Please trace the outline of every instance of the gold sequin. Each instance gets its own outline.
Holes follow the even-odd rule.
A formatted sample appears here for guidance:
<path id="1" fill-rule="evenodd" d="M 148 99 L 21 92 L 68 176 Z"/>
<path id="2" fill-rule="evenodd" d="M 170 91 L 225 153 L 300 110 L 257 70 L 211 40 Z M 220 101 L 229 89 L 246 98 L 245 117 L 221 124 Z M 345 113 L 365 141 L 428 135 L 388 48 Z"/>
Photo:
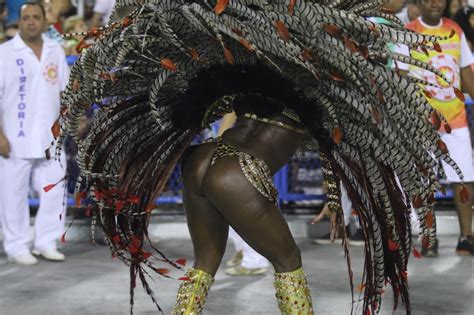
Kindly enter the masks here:
<path id="1" fill-rule="evenodd" d="M 314 314 L 312 307 L 311 297 L 305 274 L 302 268 L 300 268 L 292 272 L 282 273 L 275 273 L 275 278 L 274 285 L 276 289 L 276 295 L 279 307 L 283 315 L 310 315 Z"/>
<path id="2" fill-rule="evenodd" d="M 178 291 L 176 304 L 173 310 L 173 315 L 197 315 L 201 314 L 204 305 L 210 288 L 214 282 L 214 278 L 209 274 L 201 270 L 190 268 L 184 275 L 190 279 L 182 282 Z"/>

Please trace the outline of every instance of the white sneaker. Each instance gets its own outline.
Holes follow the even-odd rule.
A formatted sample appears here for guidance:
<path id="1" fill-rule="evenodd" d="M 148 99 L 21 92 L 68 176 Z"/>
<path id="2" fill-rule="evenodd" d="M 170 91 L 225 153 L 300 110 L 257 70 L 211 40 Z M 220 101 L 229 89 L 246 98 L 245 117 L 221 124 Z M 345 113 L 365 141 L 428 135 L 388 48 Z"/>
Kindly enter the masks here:
<path id="1" fill-rule="evenodd" d="M 8 261 L 19 265 L 34 265 L 38 263 L 38 260 L 29 252 L 24 254 L 12 257 L 8 257 Z"/>
<path id="2" fill-rule="evenodd" d="M 60 252 L 56 249 L 50 249 L 42 251 L 37 250 L 33 250 L 32 253 L 37 256 L 40 256 L 47 260 L 52 261 L 57 261 L 55 262 L 64 261 L 65 259 L 65 255 Z"/>

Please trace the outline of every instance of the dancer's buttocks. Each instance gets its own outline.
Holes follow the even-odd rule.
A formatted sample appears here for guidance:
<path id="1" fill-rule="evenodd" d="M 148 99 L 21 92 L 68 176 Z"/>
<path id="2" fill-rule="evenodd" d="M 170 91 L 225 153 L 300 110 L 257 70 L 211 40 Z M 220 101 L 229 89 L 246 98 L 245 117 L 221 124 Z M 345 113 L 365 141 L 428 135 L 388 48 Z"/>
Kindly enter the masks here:
<path id="1" fill-rule="evenodd" d="M 205 187 L 205 181 L 213 186 L 225 186 L 229 188 L 239 177 L 255 188 L 257 192 L 270 202 L 275 204 L 278 200 L 278 193 L 273 183 L 272 177 L 289 159 L 297 149 L 303 136 L 293 131 L 292 126 L 285 124 L 288 129 L 262 122 L 244 118 L 238 118 L 235 127 L 225 132 L 222 138 L 211 139 L 194 150 L 190 155 L 190 160 L 195 160 L 198 155 L 201 162 L 190 168 L 197 178 L 196 184 L 200 183 Z"/>

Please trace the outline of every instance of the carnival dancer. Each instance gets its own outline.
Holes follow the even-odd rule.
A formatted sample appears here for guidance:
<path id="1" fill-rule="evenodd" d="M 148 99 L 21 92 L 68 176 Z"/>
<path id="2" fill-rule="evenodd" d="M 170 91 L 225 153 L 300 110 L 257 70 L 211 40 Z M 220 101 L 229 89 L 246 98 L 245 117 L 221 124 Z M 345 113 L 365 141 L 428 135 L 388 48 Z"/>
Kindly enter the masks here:
<path id="1" fill-rule="evenodd" d="M 317 142 L 328 189 L 329 206 L 341 223 L 339 181 L 344 183 L 366 237 L 363 304 L 363 314 L 378 312 L 386 283 L 393 287 L 396 307 L 401 300 L 410 312 L 406 264 L 412 248 L 408 199 L 417 211 L 428 240 L 434 243 L 435 225 L 432 207 L 434 191 L 438 188 L 434 167 L 439 159 L 446 161 L 463 176 L 427 117 L 436 113 L 426 101 L 419 86 L 386 66 L 388 58 L 428 69 L 447 80 L 442 73 L 431 66 L 386 49 L 389 42 L 403 44 L 414 49 L 437 49 L 440 38 L 408 32 L 397 19 L 379 9 L 383 1 L 332 0 L 323 2 L 286 0 L 200 1 L 178 0 L 169 1 L 117 0 L 117 7 L 138 6 L 132 14 L 102 29 L 91 31 L 87 37 L 97 39 L 96 44 L 85 50 L 71 72 L 71 79 L 63 97 L 64 111 L 59 144 L 70 134 L 78 143 L 77 161 L 82 171 L 77 186 L 79 200 L 88 197 L 96 201 L 91 210 L 95 220 L 102 226 L 113 253 L 130 266 L 132 303 L 137 276 L 155 302 L 154 294 L 146 280 L 148 269 L 166 276 L 169 270 L 155 266 L 158 261 L 179 267 L 184 260 L 171 260 L 159 251 L 152 253 L 146 237 L 150 206 L 161 192 L 179 159 L 184 183 L 184 203 L 195 254 L 195 263 L 182 280 L 173 314 L 200 314 L 223 254 L 230 225 L 247 242 L 270 261 L 275 269 L 275 285 L 278 304 L 283 314 L 313 314 L 312 302 L 299 250 L 276 204 L 279 197 L 270 177 L 288 161 L 300 144 L 308 140 Z M 237 114 L 237 124 L 220 138 L 194 146 L 188 146 L 199 131 L 232 110 Z M 78 139 L 77 128 L 80 117 L 93 101 L 101 106 L 87 139 Z M 380 25 L 367 20 L 368 16 L 381 16 L 394 21 L 394 25 Z"/>

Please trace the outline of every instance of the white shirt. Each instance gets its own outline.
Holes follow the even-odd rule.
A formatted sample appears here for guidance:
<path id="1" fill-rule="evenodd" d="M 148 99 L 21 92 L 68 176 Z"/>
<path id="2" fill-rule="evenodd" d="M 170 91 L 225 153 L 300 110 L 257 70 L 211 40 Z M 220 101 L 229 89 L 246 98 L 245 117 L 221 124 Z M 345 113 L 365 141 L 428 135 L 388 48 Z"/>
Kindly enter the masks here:
<path id="1" fill-rule="evenodd" d="M 59 44 L 43 36 L 43 44 L 40 61 L 30 47 L 26 45 L 18 34 L 13 39 L 0 46 L 0 124 L 10 144 L 10 156 L 17 158 L 44 158 L 46 150 L 53 139 L 51 127 L 59 115 L 60 105 L 60 91 L 64 90 L 69 78 L 69 68 L 67 64 L 64 51 Z"/>
<path id="2" fill-rule="evenodd" d="M 102 25 L 107 25 L 109 21 L 115 4 L 115 0 L 96 0 L 93 10 L 93 12 L 103 14 L 102 21 Z"/>

